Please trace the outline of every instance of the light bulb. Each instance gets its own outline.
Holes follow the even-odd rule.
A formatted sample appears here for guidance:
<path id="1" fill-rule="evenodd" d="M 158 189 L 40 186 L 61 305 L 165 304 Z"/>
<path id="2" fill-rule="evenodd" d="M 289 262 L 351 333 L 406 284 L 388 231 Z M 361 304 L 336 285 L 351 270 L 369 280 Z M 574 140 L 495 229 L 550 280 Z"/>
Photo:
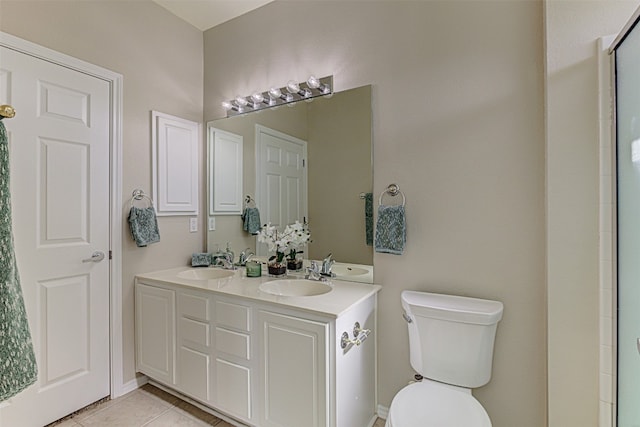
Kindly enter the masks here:
<path id="1" fill-rule="evenodd" d="M 280 89 L 276 87 L 272 87 L 269 91 L 269 94 L 271 98 L 275 98 L 276 99 L 281 97 L 282 95 L 281 91 Z"/>
<path id="2" fill-rule="evenodd" d="M 223 101 L 221 104 L 222 106 L 225 110 L 229 110 L 233 109 L 233 104 L 231 102 L 227 101 Z"/>
<path id="3" fill-rule="evenodd" d="M 254 92 L 251 96 L 252 100 L 257 104 L 261 103 L 264 101 L 264 97 L 262 93 L 258 92 Z"/>
<path id="4" fill-rule="evenodd" d="M 247 99 L 245 97 L 237 96 L 235 99 L 237 104 L 240 106 L 246 106 L 248 103 Z"/>
<path id="5" fill-rule="evenodd" d="M 311 75 L 307 81 L 307 86 L 308 84 L 309 88 L 316 89 L 320 86 L 320 80 L 315 77 L 316 76 Z"/>
<path id="6" fill-rule="evenodd" d="M 312 93 L 310 89 L 306 88 L 304 88 L 299 92 L 302 97 L 304 98 L 308 98 L 312 96 Z"/>
<path id="7" fill-rule="evenodd" d="M 331 90 L 330 86 L 327 84 L 321 84 L 318 89 L 322 93 L 326 95 L 326 94 L 330 94 Z"/>
<path id="8" fill-rule="evenodd" d="M 291 93 L 291 94 L 300 92 L 300 88 L 298 84 L 295 81 L 291 80 L 287 83 L 287 91 Z"/>

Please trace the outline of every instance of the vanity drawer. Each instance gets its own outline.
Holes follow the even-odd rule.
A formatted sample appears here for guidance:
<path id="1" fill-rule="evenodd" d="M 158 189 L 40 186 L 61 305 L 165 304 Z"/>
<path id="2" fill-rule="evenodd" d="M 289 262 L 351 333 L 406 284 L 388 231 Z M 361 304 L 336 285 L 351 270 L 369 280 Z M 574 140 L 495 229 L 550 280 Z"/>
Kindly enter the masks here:
<path id="1" fill-rule="evenodd" d="M 179 333 L 181 340 L 185 340 L 208 347 L 210 345 L 209 332 L 209 323 L 204 323 L 187 318 L 182 317 L 180 318 Z"/>
<path id="2" fill-rule="evenodd" d="M 244 331 L 250 331 L 250 308 L 245 306 L 221 301 L 216 301 L 215 306 L 216 323 L 219 325 Z"/>
<path id="3" fill-rule="evenodd" d="M 216 350 L 222 352 L 238 357 L 245 360 L 250 360 L 250 337 L 246 334 L 236 332 L 221 328 L 216 328 Z"/>
<path id="4" fill-rule="evenodd" d="M 188 293 L 180 292 L 178 295 L 178 313 L 182 316 L 187 316 L 191 318 L 206 321 L 210 321 L 209 301 L 207 297 Z"/>

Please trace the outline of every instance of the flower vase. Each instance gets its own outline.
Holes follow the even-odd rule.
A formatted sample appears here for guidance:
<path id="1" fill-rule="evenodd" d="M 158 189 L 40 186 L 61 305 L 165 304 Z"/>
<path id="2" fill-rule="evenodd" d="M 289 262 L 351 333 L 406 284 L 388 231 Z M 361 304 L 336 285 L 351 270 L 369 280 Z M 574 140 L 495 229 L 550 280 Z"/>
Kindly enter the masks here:
<path id="1" fill-rule="evenodd" d="M 288 259 L 287 262 L 287 269 L 290 270 L 294 271 L 298 271 L 302 269 L 302 259 Z"/>
<path id="2" fill-rule="evenodd" d="M 286 275 L 287 267 L 287 265 L 283 263 L 279 262 L 275 261 L 277 262 L 272 262 L 268 264 L 268 270 L 269 276 L 276 277 L 281 277 Z"/>
<path id="3" fill-rule="evenodd" d="M 272 258 L 268 264 L 268 272 L 270 276 L 275 277 L 280 277 L 286 275 L 287 267 L 286 263 L 284 261 L 284 253 L 277 250 L 276 256 Z"/>

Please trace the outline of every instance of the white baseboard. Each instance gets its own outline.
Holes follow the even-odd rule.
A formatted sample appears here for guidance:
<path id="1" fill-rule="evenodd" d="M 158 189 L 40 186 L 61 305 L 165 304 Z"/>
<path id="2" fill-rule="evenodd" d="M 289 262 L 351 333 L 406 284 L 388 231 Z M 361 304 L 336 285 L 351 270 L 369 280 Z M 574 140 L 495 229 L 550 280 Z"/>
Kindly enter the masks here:
<path id="1" fill-rule="evenodd" d="M 139 388 L 144 385 L 149 381 L 148 377 L 141 375 L 132 380 L 128 382 L 123 384 L 111 397 L 113 399 L 121 396 L 131 392 Z"/>
<path id="2" fill-rule="evenodd" d="M 388 416 L 388 414 L 389 408 L 378 404 L 377 409 L 377 411 L 378 417 L 386 420 Z"/>

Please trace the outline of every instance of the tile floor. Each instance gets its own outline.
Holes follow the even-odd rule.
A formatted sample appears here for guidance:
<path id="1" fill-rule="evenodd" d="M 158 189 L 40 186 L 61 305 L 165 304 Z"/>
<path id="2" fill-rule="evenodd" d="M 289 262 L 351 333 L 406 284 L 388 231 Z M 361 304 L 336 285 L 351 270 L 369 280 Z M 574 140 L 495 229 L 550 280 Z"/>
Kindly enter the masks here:
<path id="1" fill-rule="evenodd" d="M 151 385 L 148 384 L 138 389 L 121 397 L 92 405 L 64 419 L 51 424 L 45 427 L 169 427 L 201 427 L 205 426 L 228 427 L 235 427 L 230 424 L 218 418 Z M 373 427 L 384 427 L 384 420 L 379 418 Z"/>

